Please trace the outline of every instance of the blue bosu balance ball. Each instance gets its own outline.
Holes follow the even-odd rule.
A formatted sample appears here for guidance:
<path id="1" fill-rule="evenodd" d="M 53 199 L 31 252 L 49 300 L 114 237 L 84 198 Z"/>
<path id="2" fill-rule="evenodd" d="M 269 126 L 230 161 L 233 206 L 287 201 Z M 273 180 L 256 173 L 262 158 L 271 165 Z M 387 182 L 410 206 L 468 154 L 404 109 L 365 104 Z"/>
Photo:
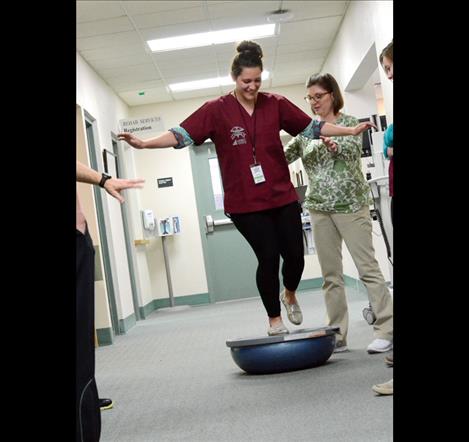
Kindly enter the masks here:
<path id="1" fill-rule="evenodd" d="M 285 335 L 256 338 L 249 338 L 227 341 L 226 345 L 230 348 L 233 359 L 240 368 L 250 374 L 261 374 L 285 372 L 315 367 L 324 364 L 329 358 L 333 352 L 335 344 L 335 336 L 340 327 L 324 327 L 313 329 L 301 329 Z"/>

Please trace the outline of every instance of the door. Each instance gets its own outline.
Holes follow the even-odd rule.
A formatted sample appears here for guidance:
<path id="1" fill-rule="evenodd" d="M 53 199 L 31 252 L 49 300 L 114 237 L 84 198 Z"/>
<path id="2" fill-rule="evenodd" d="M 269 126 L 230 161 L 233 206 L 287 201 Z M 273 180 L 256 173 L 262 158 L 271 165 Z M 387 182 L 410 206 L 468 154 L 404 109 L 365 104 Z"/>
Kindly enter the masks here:
<path id="1" fill-rule="evenodd" d="M 257 258 L 247 242 L 224 213 L 223 206 L 223 192 L 214 143 L 204 143 L 203 145 L 190 147 L 191 162 L 193 175 L 202 243 L 210 298 L 211 302 L 215 302 L 259 296 L 255 280 L 257 265 Z M 223 225 L 215 225 L 212 232 L 207 231 L 207 217 L 211 217 L 215 223 L 222 221 Z"/>
<path id="2" fill-rule="evenodd" d="M 135 272 L 132 253 L 133 253 L 132 246 L 132 240 L 129 231 L 129 225 L 126 212 L 127 206 L 124 204 L 120 205 L 121 211 L 125 241 L 129 270 L 129 274 L 132 293 L 134 312 L 137 321 L 141 319 L 139 307 L 137 291 L 137 287 L 135 279 Z M 103 159 L 104 171 L 110 175 L 117 178 L 123 178 L 121 175 L 120 170 L 122 170 L 121 161 L 118 154 L 118 148 L 117 137 L 113 134 L 111 134 L 112 146 L 112 152 L 105 149 L 102 151 L 103 155 Z"/>
<path id="3" fill-rule="evenodd" d="M 120 332 L 117 308 L 113 283 L 107 236 L 105 224 L 104 213 L 101 190 L 97 186 L 93 186 L 95 199 L 99 233 L 101 244 L 95 255 L 95 259 L 98 259 L 98 253 L 102 253 L 104 269 L 104 276 L 106 283 L 111 322 L 113 332 L 117 335 L 121 334 Z M 85 112 L 85 123 L 87 140 L 89 148 L 90 165 L 94 170 L 99 170 L 97 158 L 97 151 L 94 134 L 92 117 Z"/>

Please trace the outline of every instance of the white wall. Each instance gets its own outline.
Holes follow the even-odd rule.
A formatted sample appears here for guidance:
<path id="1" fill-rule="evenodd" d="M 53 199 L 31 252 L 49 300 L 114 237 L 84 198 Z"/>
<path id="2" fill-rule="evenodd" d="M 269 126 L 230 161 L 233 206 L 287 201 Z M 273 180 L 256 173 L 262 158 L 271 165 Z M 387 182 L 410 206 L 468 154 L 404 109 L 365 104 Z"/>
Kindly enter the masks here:
<path id="1" fill-rule="evenodd" d="M 362 88 L 358 90 L 349 92 L 343 92 L 344 104 L 343 112 L 354 116 L 357 118 L 367 118 L 375 114 L 379 114 L 378 102 L 376 98 L 374 83 L 374 78 L 372 75 L 370 78 Z"/>
<path id="2" fill-rule="evenodd" d="M 338 34 L 322 70 L 324 72 L 330 72 L 337 80 L 342 90 L 346 89 L 370 49 L 374 44 L 374 56 L 376 60 L 375 68 L 379 66 L 379 56 L 382 50 L 393 38 L 393 1 L 351 1 Z M 379 67 L 379 74 L 383 92 L 384 102 L 388 123 L 392 122 L 393 107 L 392 102 L 392 83 L 385 77 L 383 69 Z M 364 83 L 369 79 L 365 78 Z"/>
<path id="3" fill-rule="evenodd" d="M 340 29 L 326 61 L 321 71 L 331 73 L 336 79 L 341 89 L 345 90 L 352 82 L 357 83 L 356 72 L 363 68 L 363 64 L 369 63 L 369 52 L 372 48 L 373 64 L 369 69 L 369 76 L 378 69 L 383 97 L 382 103 L 377 103 L 371 88 L 371 82 L 369 78 L 362 78 L 363 89 L 354 90 L 344 93 L 345 106 L 344 111 L 359 118 L 373 114 L 378 112 L 378 105 L 384 105 L 388 124 L 393 121 L 392 114 L 393 110 L 392 101 L 392 83 L 385 77 L 384 72 L 379 63 L 379 55 L 383 48 L 393 39 L 393 1 L 351 1 L 349 5 Z M 372 235 L 377 259 L 386 280 L 390 280 L 389 266 L 384 241 L 380 236 Z M 344 246 L 344 273 L 356 278 L 358 273 L 348 251 Z M 375 232 L 381 232 L 375 220 L 372 227 Z"/>
<path id="4" fill-rule="evenodd" d="M 153 210 L 156 218 L 165 218 L 172 215 L 180 215 L 181 227 L 181 234 L 166 238 L 167 254 L 171 272 L 171 280 L 174 296 L 184 296 L 208 292 L 196 204 L 189 153 L 189 149 L 178 150 L 169 148 L 163 149 L 146 150 L 135 152 L 135 160 L 138 175 L 146 179 L 146 185 L 141 198 L 142 208 Z M 156 236 L 146 248 L 146 253 L 152 286 L 156 298 L 168 298 L 168 290 L 161 238 Z M 157 188 L 157 178 L 173 177 L 173 187 Z M 140 115 L 162 115 L 159 110 L 152 109 Z M 135 111 L 132 116 L 136 115 Z"/>
<path id="5" fill-rule="evenodd" d="M 101 151 L 105 149 L 112 151 L 112 143 L 111 132 L 118 133 L 118 120 L 128 116 L 128 107 L 77 53 L 77 75 L 76 102 L 82 109 L 87 111 L 96 121 L 95 141 L 98 152 L 98 170 L 104 170 Z M 111 257 L 111 263 L 118 315 L 119 319 L 125 319 L 134 313 L 132 293 L 120 204 L 112 197 L 105 193 L 104 208 L 106 223 L 106 230 Z M 138 285 L 145 299 L 152 299 L 148 273 L 145 256 L 142 264 L 141 251 L 135 248 L 137 259 L 141 264 L 136 269 Z M 105 303 L 99 296 L 104 297 L 107 304 L 106 292 L 102 290 L 98 296 L 96 305 L 97 328 L 110 327 L 110 322 L 103 324 L 104 320 L 101 309 Z M 128 167 L 124 174 L 128 178 L 134 177 L 132 150 L 126 148 L 124 162 Z M 135 208 L 139 206 L 138 199 L 138 189 L 125 193 L 126 204 Z M 90 165 L 87 145 L 86 152 L 85 164 Z M 138 231 L 134 228 L 131 233 L 135 238 L 139 236 Z M 138 225 L 132 217 L 129 221 L 132 226 Z M 98 232 L 94 231 L 95 244 L 98 240 Z M 132 214 L 139 219 L 139 212 Z M 86 138 L 82 141 L 86 144 Z"/>

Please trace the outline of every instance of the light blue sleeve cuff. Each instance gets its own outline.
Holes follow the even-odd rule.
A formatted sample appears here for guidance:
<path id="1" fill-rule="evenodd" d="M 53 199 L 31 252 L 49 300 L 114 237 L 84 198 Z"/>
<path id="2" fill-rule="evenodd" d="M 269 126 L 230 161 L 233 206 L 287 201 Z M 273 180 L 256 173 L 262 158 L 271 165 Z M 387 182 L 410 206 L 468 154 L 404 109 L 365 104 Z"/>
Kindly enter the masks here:
<path id="1" fill-rule="evenodd" d="M 391 123 L 386 130 L 384 134 L 383 141 L 383 153 L 385 158 L 388 159 L 387 150 L 388 147 L 393 147 L 393 124 Z"/>
<path id="2" fill-rule="evenodd" d="M 194 143 L 194 141 L 186 130 L 180 126 L 176 126 L 178 127 L 170 128 L 169 131 L 174 134 L 178 143 L 174 148 L 179 149 L 190 145 Z"/>
<path id="3" fill-rule="evenodd" d="M 326 123 L 324 121 L 312 120 L 308 125 L 300 134 L 301 135 L 307 138 L 312 139 L 318 139 L 320 138 L 321 130 L 322 126 Z"/>

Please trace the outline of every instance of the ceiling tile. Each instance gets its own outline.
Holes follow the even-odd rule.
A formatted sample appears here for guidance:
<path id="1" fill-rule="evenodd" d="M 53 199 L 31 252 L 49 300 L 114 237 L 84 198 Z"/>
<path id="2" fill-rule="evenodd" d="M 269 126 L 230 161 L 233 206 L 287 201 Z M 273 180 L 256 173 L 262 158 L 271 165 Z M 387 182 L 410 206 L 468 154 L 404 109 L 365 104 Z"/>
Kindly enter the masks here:
<path id="1" fill-rule="evenodd" d="M 99 20 L 124 16 L 125 14 L 120 4 L 120 1 L 76 1 L 76 11 L 77 23 Z"/>
<path id="2" fill-rule="evenodd" d="M 130 93 L 144 91 L 151 89 L 166 89 L 165 83 L 161 80 L 147 80 L 149 81 L 135 82 L 130 87 L 125 85 L 115 88 L 120 93 L 128 92 Z"/>
<path id="3" fill-rule="evenodd" d="M 338 15 L 343 15 L 345 12 L 349 1 L 293 1 L 290 0 L 283 2 L 283 8 L 291 11 L 294 15 L 293 20 L 305 19 Z"/>
<path id="4" fill-rule="evenodd" d="M 203 21 L 207 20 L 206 11 L 200 7 L 192 8 L 181 10 L 168 11 L 149 14 L 136 15 L 132 17 L 136 26 L 141 30 L 147 28 L 154 28 L 168 25 L 169 24 L 186 24 L 192 22 Z"/>
<path id="5" fill-rule="evenodd" d="M 120 2 L 128 13 L 134 16 L 138 15 L 147 14 L 157 13 L 167 11 L 184 10 L 196 7 L 202 7 L 206 1 L 159 1 L 126 1 Z"/>
<path id="6" fill-rule="evenodd" d="M 147 55 L 141 43 L 134 44 L 111 47 L 100 48 L 80 51 L 78 52 L 90 63 L 96 61 L 102 60 L 113 59 L 121 57 L 131 57 L 137 55 Z"/>
<path id="7" fill-rule="evenodd" d="M 155 67 L 152 63 L 145 63 L 145 64 L 122 66 L 120 67 L 108 68 L 103 68 L 99 69 L 99 73 L 104 79 L 108 79 L 116 77 L 131 76 L 131 75 L 142 76 L 155 76 L 159 77 L 157 71 Z"/>
<path id="8" fill-rule="evenodd" d="M 116 47 L 124 45 L 135 44 L 143 44 L 137 32 L 133 31 L 128 32 L 123 32 L 112 34 L 81 38 L 77 38 L 77 49 L 81 51 L 93 49 L 103 48 L 110 47 Z"/>
<path id="9" fill-rule="evenodd" d="M 122 56 L 110 58 L 100 58 L 93 61 L 93 66 L 97 69 L 107 69 L 120 67 L 131 66 L 151 62 L 151 56 L 147 54 L 143 53 L 134 54 L 130 53 L 132 54 L 126 56 Z"/>
<path id="10" fill-rule="evenodd" d="M 77 33 L 76 31 L 77 38 L 82 38 L 86 37 L 102 35 L 134 30 L 134 28 L 128 17 L 119 17 L 110 19 L 100 20 L 82 23 L 77 23 Z"/>

